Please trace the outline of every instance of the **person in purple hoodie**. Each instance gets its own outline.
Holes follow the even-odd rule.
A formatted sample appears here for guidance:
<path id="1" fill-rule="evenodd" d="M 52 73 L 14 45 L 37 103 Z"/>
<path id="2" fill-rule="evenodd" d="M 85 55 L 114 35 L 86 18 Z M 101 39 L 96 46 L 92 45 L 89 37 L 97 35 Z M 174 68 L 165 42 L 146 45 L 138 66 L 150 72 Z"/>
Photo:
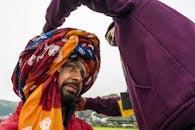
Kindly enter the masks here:
<path id="1" fill-rule="evenodd" d="M 187 18 L 173 9 L 157 0 L 52 0 L 47 10 L 46 17 L 46 23 L 42 31 L 46 32 L 61 26 L 70 13 L 78 7 L 84 5 L 97 12 L 103 13 L 108 16 L 113 18 L 115 38 L 124 66 L 127 85 L 132 104 L 138 124 L 140 130 L 183 130 L 190 129 L 195 123 L 195 24 Z"/>

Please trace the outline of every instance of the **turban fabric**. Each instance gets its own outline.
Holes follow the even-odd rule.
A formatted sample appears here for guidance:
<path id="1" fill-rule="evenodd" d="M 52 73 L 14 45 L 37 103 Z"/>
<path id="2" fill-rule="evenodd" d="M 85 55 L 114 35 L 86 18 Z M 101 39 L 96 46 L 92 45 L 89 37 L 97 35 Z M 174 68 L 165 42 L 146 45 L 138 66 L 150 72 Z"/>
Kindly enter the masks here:
<path id="1" fill-rule="evenodd" d="M 54 30 L 44 34 L 36 37 L 29 41 L 24 51 L 20 55 L 18 63 L 13 73 L 12 78 L 13 85 L 15 93 L 20 97 L 24 103 L 20 114 L 19 121 L 19 130 L 29 130 L 33 129 L 40 130 L 49 128 L 51 130 L 64 130 L 62 116 L 60 90 L 58 83 L 58 76 L 59 74 L 58 69 L 62 67 L 64 63 L 68 60 L 76 57 L 82 59 L 83 66 L 85 67 L 85 76 L 83 82 L 83 88 L 81 94 L 87 91 L 91 87 L 95 80 L 99 71 L 100 65 L 100 59 L 99 40 L 94 34 L 81 30 L 69 28 L 64 28 L 62 29 Z"/>

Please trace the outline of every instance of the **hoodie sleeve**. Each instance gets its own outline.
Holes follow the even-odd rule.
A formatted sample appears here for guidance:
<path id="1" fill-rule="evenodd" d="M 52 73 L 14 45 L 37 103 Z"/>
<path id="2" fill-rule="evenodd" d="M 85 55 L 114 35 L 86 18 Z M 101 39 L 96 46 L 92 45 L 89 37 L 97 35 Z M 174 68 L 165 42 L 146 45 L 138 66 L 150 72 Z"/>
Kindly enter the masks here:
<path id="1" fill-rule="evenodd" d="M 68 17 L 71 11 L 75 10 L 78 6 L 83 5 L 84 5 L 96 12 L 103 13 L 108 16 L 113 17 L 118 17 L 127 15 L 131 10 L 136 0 L 52 0 L 46 12 L 46 22 L 43 29 L 43 32 L 51 31 L 51 30 L 55 29 L 63 24 L 65 20 L 65 17 Z"/>
<path id="2" fill-rule="evenodd" d="M 63 24 L 65 20 L 65 17 L 68 17 L 70 14 L 70 12 L 76 9 L 77 9 L 78 6 L 81 6 L 75 1 L 77 0 L 51 0 L 51 2 L 48 7 L 46 12 L 45 19 L 46 17 L 46 22 L 43 28 L 43 32 L 47 32 L 52 30 L 55 29 Z"/>
<path id="3" fill-rule="evenodd" d="M 105 99 L 98 97 L 96 98 L 86 98 L 85 110 L 86 109 L 88 109 L 96 111 L 97 113 L 101 113 L 106 115 L 109 116 L 121 116 L 121 114 L 120 109 L 118 104 L 118 100 L 120 100 L 120 97 L 112 98 Z"/>
<path id="4" fill-rule="evenodd" d="M 79 0 L 77 1 L 81 1 L 77 3 L 81 3 L 81 4 L 86 6 L 94 11 L 101 13 L 105 13 L 103 14 L 113 17 L 119 17 L 127 15 L 132 9 L 135 3 L 135 1 L 139 1 L 137 0 Z"/>

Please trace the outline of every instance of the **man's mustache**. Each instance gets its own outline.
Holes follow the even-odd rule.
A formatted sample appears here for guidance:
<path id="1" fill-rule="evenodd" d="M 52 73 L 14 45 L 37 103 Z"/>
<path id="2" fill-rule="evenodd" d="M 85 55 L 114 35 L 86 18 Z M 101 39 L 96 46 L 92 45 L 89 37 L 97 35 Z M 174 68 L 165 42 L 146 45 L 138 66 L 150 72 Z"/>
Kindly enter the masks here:
<path id="1" fill-rule="evenodd" d="M 66 86 L 71 86 L 76 87 L 77 91 L 79 91 L 80 83 L 78 82 L 63 82 L 63 84 L 61 86 L 62 88 Z"/>

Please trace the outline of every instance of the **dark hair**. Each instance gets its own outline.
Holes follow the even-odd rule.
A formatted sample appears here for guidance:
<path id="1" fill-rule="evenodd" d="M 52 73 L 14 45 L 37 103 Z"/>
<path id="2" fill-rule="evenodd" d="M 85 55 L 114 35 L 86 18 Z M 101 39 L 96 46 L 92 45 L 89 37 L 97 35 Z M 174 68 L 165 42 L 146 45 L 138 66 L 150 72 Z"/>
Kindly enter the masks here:
<path id="1" fill-rule="evenodd" d="M 108 26 L 105 36 L 106 39 L 107 34 L 110 30 L 111 29 L 114 27 L 114 22 L 113 22 Z"/>

